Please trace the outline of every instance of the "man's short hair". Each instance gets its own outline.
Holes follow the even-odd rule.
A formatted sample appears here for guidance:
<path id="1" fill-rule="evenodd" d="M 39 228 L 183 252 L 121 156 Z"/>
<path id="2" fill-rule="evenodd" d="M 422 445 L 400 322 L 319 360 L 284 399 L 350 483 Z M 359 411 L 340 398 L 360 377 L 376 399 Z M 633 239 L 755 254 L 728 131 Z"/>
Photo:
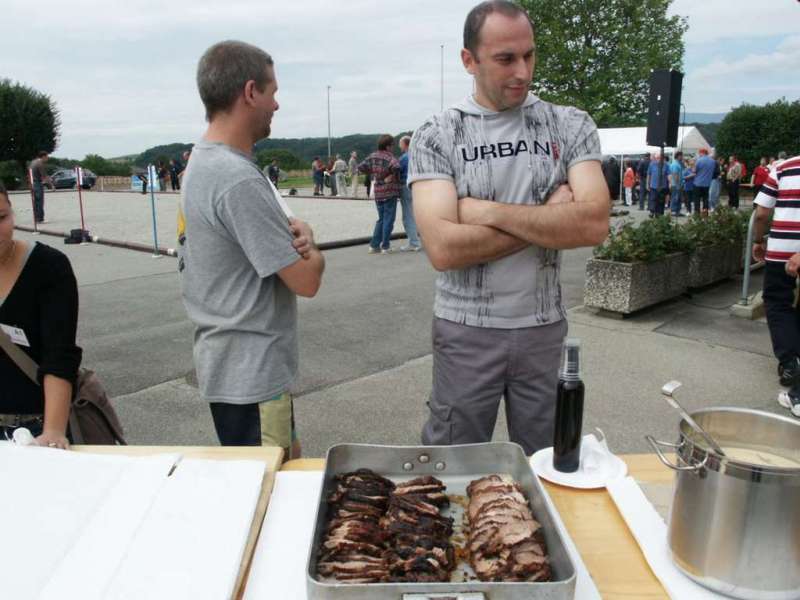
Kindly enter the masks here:
<path id="1" fill-rule="evenodd" d="M 674 156 L 675 159 L 682 158 L 683 158 L 683 154 L 681 151 L 677 151 Z"/>
<path id="2" fill-rule="evenodd" d="M 531 26 L 532 31 L 535 31 L 534 24 L 527 12 L 515 3 L 505 0 L 487 0 L 473 7 L 467 16 L 464 24 L 463 39 L 463 45 L 477 60 L 477 49 L 480 41 L 479 36 L 486 19 L 491 14 L 497 12 L 505 16 L 513 18 L 524 15 Z"/>
<path id="3" fill-rule="evenodd" d="M 207 120 L 211 121 L 215 114 L 230 110 L 248 81 L 254 80 L 258 90 L 262 92 L 271 80 L 268 68 L 273 66 L 273 61 L 269 54 L 254 46 L 243 42 L 228 40 L 215 44 L 206 50 L 198 63 L 197 74 L 197 84 L 201 99 L 205 107 Z"/>
<path id="4" fill-rule="evenodd" d="M 708 149 L 704 147 L 700 147 L 698 151 L 700 155 L 708 155 Z"/>
<path id="5" fill-rule="evenodd" d="M 399 142 L 401 144 L 409 145 L 411 141 L 411 137 L 407 135 L 403 135 L 405 136 L 402 136 Z"/>
<path id="6" fill-rule="evenodd" d="M 45 151 L 39 151 L 37 154 L 37 158 L 43 158 L 49 155 L 49 153 Z"/>
<path id="7" fill-rule="evenodd" d="M 389 134 L 383 134 L 378 138 L 378 142 L 377 144 L 378 150 L 385 150 L 394 143 L 394 137 Z"/>

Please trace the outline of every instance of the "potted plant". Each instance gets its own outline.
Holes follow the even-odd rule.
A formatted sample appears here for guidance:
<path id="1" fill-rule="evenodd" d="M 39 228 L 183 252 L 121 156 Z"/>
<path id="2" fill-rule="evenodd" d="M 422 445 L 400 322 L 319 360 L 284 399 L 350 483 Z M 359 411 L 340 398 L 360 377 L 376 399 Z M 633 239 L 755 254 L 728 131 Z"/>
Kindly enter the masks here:
<path id="1" fill-rule="evenodd" d="M 694 243 L 684 228 L 668 217 L 664 216 L 643 222 L 637 227 L 629 220 L 610 230 L 609 236 L 604 244 L 595 249 L 594 257 L 587 262 L 584 302 L 586 306 L 624 314 L 629 314 L 646 307 L 675 297 L 686 291 L 689 259 L 688 254 L 694 247 Z"/>
<path id="2" fill-rule="evenodd" d="M 739 212 L 727 207 L 720 207 L 708 216 L 693 215 L 685 226 L 686 231 L 694 246 L 689 258 L 688 286 L 692 288 L 705 286 L 730 277 L 739 271 L 741 267 L 743 241 L 750 213 Z"/>

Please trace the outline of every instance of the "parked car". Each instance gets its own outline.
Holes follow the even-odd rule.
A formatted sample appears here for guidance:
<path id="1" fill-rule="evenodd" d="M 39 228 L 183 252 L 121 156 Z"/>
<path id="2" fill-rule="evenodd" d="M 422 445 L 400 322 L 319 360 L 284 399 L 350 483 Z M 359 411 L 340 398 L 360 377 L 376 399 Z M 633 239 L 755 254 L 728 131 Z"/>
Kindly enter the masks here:
<path id="1" fill-rule="evenodd" d="M 74 170 L 68 169 L 60 169 L 51 175 L 51 181 L 54 189 L 71 189 L 76 186 L 77 180 Z"/>
<path id="2" fill-rule="evenodd" d="M 97 176 L 93 172 L 88 169 L 83 169 L 83 181 L 82 188 L 87 190 L 93 188 L 96 182 Z"/>
<path id="3" fill-rule="evenodd" d="M 51 175 L 52 184 L 54 189 L 72 189 L 76 187 L 77 181 L 76 172 L 72 169 L 60 169 Z M 90 189 L 95 185 L 97 177 L 93 172 L 87 169 L 83 169 L 83 180 L 82 189 Z"/>

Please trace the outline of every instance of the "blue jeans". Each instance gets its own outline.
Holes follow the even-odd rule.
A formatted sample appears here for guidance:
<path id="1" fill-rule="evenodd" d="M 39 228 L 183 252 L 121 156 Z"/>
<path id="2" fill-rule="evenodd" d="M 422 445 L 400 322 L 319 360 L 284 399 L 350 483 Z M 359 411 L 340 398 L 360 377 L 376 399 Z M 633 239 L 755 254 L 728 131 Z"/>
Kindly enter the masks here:
<path id="1" fill-rule="evenodd" d="M 397 202 L 398 198 L 395 197 L 380 201 L 375 201 L 378 214 L 378 219 L 376 223 L 370 245 L 373 248 L 389 249 L 395 219 Z"/>
<path id="2" fill-rule="evenodd" d="M 413 247 L 419 247 L 420 243 L 415 222 L 413 211 L 412 191 L 409 187 L 404 185 L 401 192 L 401 201 L 403 225 L 408 239 L 409 245 Z"/>
<path id="3" fill-rule="evenodd" d="M 665 188 L 658 189 L 652 188 L 649 191 L 648 207 L 651 214 L 660 215 L 664 215 L 664 207 L 667 191 Z"/>
<path id="4" fill-rule="evenodd" d="M 36 222 L 40 222 L 44 220 L 44 189 L 42 184 L 34 182 L 33 187 L 34 204 L 33 208 L 34 212 L 34 218 Z"/>
<path id="5" fill-rule="evenodd" d="M 712 179 L 709 189 L 709 201 L 710 209 L 713 210 L 717 207 L 719 201 L 720 191 L 720 182 L 719 178 L 715 179 Z"/>
<path id="6" fill-rule="evenodd" d="M 646 185 L 646 178 L 640 181 L 639 208 L 642 211 L 645 207 L 645 203 L 648 195 L 648 191 Z"/>
<path id="7" fill-rule="evenodd" d="M 679 215 L 681 208 L 681 191 L 679 187 L 673 186 L 670 191 L 670 210 L 673 215 Z"/>

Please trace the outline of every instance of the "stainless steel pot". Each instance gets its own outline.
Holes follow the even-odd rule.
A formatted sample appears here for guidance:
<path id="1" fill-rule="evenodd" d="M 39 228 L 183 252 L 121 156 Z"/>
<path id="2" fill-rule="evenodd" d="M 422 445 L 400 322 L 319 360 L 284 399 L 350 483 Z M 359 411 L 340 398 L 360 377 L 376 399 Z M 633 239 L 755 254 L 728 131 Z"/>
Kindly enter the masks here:
<path id="1" fill-rule="evenodd" d="M 800 600 L 800 468 L 784 468 L 765 466 L 721 456 L 715 452 L 682 419 L 678 444 L 671 444 L 646 437 L 663 463 L 677 472 L 668 530 L 668 541 L 674 562 L 687 576 L 704 586 L 736 598 L 751 600 Z M 725 450 L 732 447 L 766 452 L 800 462 L 800 421 L 760 411 L 735 408 L 713 408 L 695 412 L 691 415 Z M 675 450 L 679 464 L 671 464 L 658 446 L 668 446 Z"/>

